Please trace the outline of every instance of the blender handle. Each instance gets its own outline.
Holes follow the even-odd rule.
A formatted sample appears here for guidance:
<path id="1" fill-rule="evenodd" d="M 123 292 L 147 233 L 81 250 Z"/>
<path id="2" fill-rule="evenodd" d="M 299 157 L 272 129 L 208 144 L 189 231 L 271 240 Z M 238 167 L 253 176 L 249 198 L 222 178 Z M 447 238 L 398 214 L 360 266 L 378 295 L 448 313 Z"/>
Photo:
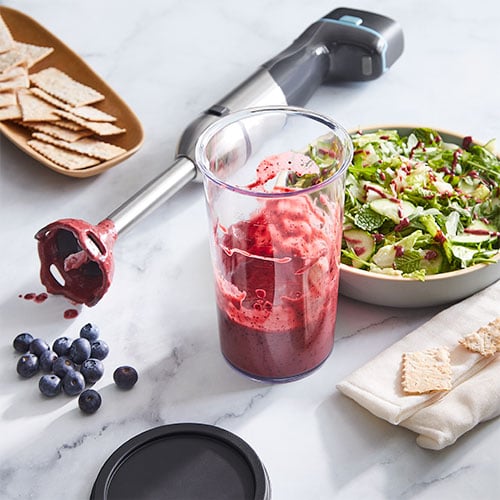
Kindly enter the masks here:
<path id="1" fill-rule="evenodd" d="M 332 11 L 309 27 L 287 48 L 263 65 L 283 91 L 289 104 L 303 106 L 322 83 L 365 81 L 374 80 L 387 71 L 402 54 L 404 47 L 404 37 L 401 27 L 393 20 L 385 16 L 371 12 L 348 8 L 339 8 Z"/>

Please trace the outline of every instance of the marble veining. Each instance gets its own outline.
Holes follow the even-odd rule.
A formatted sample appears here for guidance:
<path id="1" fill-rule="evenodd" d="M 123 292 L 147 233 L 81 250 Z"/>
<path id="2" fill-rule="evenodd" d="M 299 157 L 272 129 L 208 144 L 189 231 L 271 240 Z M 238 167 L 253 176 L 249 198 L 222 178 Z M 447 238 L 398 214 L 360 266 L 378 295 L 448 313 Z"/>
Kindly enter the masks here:
<path id="1" fill-rule="evenodd" d="M 187 124 L 297 37 L 307 26 L 340 5 L 324 0 L 314 2 L 263 0 L 245 3 L 219 0 L 123 2 L 119 0 L 75 2 L 60 0 L 2 0 L 0 4 L 25 11 L 80 54 L 124 99 L 141 119 L 147 137 L 141 150 L 124 163 L 93 179 L 71 179 L 47 170 L 0 136 L 0 190 L 2 258 L 0 293 L 0 500 L 87 499 L 98 471 L 110 454 L 128 439 L 157 425 L 194 421 L 218 425 L 239 435 L 255 449 L 270 474 L 274 500 L 435 499 L 497 499 L 500 491 L 499 451 L 500 428 L 498 420 L 483 424 L 440 453 L 419 449 L 411 432 L 379 420 L 335 390 L 335 383 L 436 314 L 441 307 L 414 310 L 383 308 L 340 297 L 334 351 L 322 367 L 307 378 L 290 384 L 265 385 L 245 378 L 228 366 L 220 355 L 208 241 L 208 229 L 202 187 L 197 183 L 188 187 L 118 239 L 115 249 L 115 278 L 107 296 L 94 308 L 77 307 L 79 314 L 73 321 L 62 318 L 65 310 L 74 306 L 58 296 L 39 304 L 21 298 L 26 292 L 42 293 L 34 233 L 44 225 L 61 217 L 76 217 L 97 223 L 171 163 L 180 133 Z M 400 21 L 407 40 L 404 54 L 391 70 L 374 82 L 321 86 L 307 106 L 331 116 L 350 129 L 378 124 L 415 123 L 463 132 L 483 141 L 500 136 L 500 68 L 498 64 L 500 4 L 495 1 L 435 0 L 358 0 L 352 7 L 376 11 Z M 111 348 L 104 377 L 97 385 L 104 404 L 95 416 L 82 416 L 73 398 L 42 399 L 35 380 L 20 380 L 15 372 L 16 357 L 10 345 L 15 334 L 25 330 L 51 341 L 60 335 L 77 336 L 81 326 L 90 321 L 97 323 Z M 131 392 L 118 391 L 112 382 L 112 370 L 122 363 L 136 366 L 141 380 Z"/>

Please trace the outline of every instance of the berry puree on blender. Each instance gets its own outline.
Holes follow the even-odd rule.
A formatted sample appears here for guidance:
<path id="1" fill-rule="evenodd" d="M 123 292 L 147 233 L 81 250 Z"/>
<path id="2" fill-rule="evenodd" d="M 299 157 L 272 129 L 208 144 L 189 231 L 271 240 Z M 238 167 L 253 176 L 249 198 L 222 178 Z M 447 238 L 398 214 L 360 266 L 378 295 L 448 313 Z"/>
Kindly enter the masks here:
<path id="1" fill-rule="evenodd" d="M 327 185 L 320 190 L 301 193 L 295 181 L 313 180 L 313 185 L 322 181 L 321 176 L 325 174 L 311 158 L 300 153 L 285 153 L 264 159 L 257 169 L 257 181 L 246 187 L 259 192 L 286 193 L 294 192 L 293 196 L 257 198 L 259 205 L 247 220 L 240 221 L 226 228 L 219 224 L 215 227 L 216 255 L 220 271 L 216 276 L 216 291 L 219 326 L 222 352 L 230 364 L 251 377 L 266 380 L 288 380 L 302 376 L 319 366 L 329 355 L 333 347 L 337 300 L 340 241 L 342 225 L 342 209 L 340 204 L 333 202 Z M 289 181 L 284 185 L 277 179 L 271 189 L 265 186 L 270 179 L 279 178 L 284 171 Z"/>

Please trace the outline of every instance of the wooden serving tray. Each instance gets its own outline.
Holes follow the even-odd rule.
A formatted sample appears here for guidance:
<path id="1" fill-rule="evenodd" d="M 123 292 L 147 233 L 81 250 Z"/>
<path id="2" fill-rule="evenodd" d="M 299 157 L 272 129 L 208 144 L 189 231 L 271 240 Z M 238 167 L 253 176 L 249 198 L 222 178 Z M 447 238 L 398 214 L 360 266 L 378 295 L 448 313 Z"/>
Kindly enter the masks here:
<path id="1" fill-rule="evenodd" d="M 141 146 L 144 140 L 143 128 L 138 118 L 128 106 L 105 81 L 100 78 L 78 55 L 51 33 L 30 17 L 14 9 L 0 6 L 0 13 L 16 41 L 54 48 L 54 51 L 30 69 L 30 73 L 34 73 L 49 67 L 55 67 L 67 74 L 75 80 L 93 88 L 105 96 L 104 100 L 93 105 L 100 110 L 117 117 L 116 125 L 127 130 L 113 137 L 108 141 L 127 150 L 126 152 L 110 160 L 102 162 L 94 166 L 78 170 L 72 170 L 59 166 L 33 150 L 27 143 L 31 136 L 31 131 L 11 121 L 0 121 L 0 131 L 11 141 L 22 150 L 45 166 L 61 174 L 74 177 L 87 177 L 99 174 L 125 160 L 137 151 Z"/>

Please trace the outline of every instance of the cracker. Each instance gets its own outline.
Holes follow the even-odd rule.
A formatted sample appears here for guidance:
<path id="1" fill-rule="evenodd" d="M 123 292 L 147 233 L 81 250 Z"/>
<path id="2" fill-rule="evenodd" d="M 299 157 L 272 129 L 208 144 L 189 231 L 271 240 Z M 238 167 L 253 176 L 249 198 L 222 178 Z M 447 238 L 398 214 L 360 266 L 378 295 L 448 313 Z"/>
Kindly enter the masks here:
<path id="1" fill-rule="evenodd" d="M 56 113 L 60 116 L 76 123 L 79 125 L 92 131 L 98 135 L 103 136 L 119 134 L 125 132 L 126 130 L 118 127 L 108 122 L 94 122 L 82 119 L 76 116 L 71 113 L 65 111 L 57 110 Z"/>
<path id="2" fill-rule="evenodd" d="M 12 91 L 3 91 L 5 92 L 0 92 L 0 107 L 11 106 L 13 106 L 17 104 L 16 92 Z"/>
<path id="3" fill-rule="evenodd" d="M 91 135 L 93 132 L 79 125 L 74 122 L 64 119 L 60 119 L 58 121 L 54 122 L 53 123 L 53 124 L 66 129 L 74 131 L 82 131 L 84 130 L 88 133 L 85 135 Z"/>
<path id="4" fill-rule="evenodd" d="M 9 29 L 5 23 L 1 15 L 0 16 L 0 53 L 6 52 L 14 47 L 14 42 L 13 38 Z"/>
<path id="5" fill-rule="evenodd" d="M 38 131 L 58 139 L 68 142 L 73 142 L 93 134 L 91 131 L 85 130 L 76 131 L 61 127 L 56 124 L 59 122 L 15 122 L 20 125 L 30 129 Z"/>
<path id="6" fill-rule="evenodd" d="M 81 106 L 68 109 L 70 113 L 78 117 L 88 121 L 99 122 L 113 122 L 117 120 L 117 118 L 97 108 L 90 106 Z"/>
<path id="7" fill-rule="evenodd" d="M 35 45 L 27 43 L 15 41 L 15 48 L 21 53 L 25 60 L 28 68 L 30 68 L 53 52 L 55 48 Z"/>
<path id="8" fill-rule="evenodd" d="M 61 140 L 59 140 L 44 134 L 33 132 L 33 138 L 72 151 L 103 160 L 110 160 L 126 152 L 126 150 L 122 148 L 106 142 L 90 138 L 84 138 L 75 142 L 68 142 Z"/>
<path id="9" fill-rule="evenodd" d="M 100 93 L 92 88 L 74 80 L 65 73 L 57 68 L 50 67 L 33 74 L 30 77 L 33 84 L 53 96 L 75 107 L 94 103 L 103 100 L 104 96 Z"/>
<path id="10" fill-rule="evenodd" d="M 58 115 L 53 112 L 58 109 L 32 94 L 28 89 L 24 90 L 18 91 L 17 95 L 18 101 L 22 114 L 22 120 L 26 122 L 31 121 L 55 121 L 59 119 Z"/>
<path id="11" fill-rule="evenodd" d="M 35 139 L 31 139 L 26 143 L 40 154 L 56 164 L 72 170 L 87 168 L 99 164 L 100 160 L 83 155 L 62 149 Z"/>
<path id="12" fill-rule="evenodd" d="M 6 71 L 16 66 L 25 62 L 24 58 L 20 51 L 14 48 L 6 52 L 0 54 L 0 72 Z"/>
<path id="13" fill-rule="evenodd" d="M 500 351 L 500 317 L 488 323 L 486 326 L 480 328 L 474 332 L 460 339 L 459 338 L 459 343 L 472 352 L 476 352 L 484 356 L 491 356 Z"/>
<path id="14" fill-rule="evenodd" d="M 9 69 L 1 73 L 0 74 L 0 81 L 4 81 L 9 80 L 15 78 L 19 76 L 26 76 L 27 78 L 28 71 L 26 66 L 24 65 L 20 65 Z"/>
<path id="15" fill-rule="evenodd" d="M 402 383 L 403 391 L 407 394 L 422 394 L 437 391 L 444 391 L 452 389 L 451 380 L 452 373 L 450 361 L 450 354 L 448 348 L 444 347 L 437 347 L 428 349 L 424 351 L 420 351 L 403 353 Z"/>
<path id="16" fill-rule="evenodd" d="M 97 108 L 88 105 L 76 107 L 71 106 L 63 101 L 49 94 L 41 89 L 33 86 L 30 90 L 35 95 L 49 103 L 78 117 L 89 121 L 106 122 L 111 122 L 116 121 L 116 117 L 102 111 Z"/>
<path id="17" fill-rule="evenodd" d="M 22 116 L 20 107 L 16 103 L 16 105 L 7 106 L 0 108 L 0 121 L 6 120 L 17 119 L 21 118 L 21 116 Z"/>
<path id="18" fill-rule="evenodd" d="M 4 81 L 0 81 L 0 91 L 3 91 L 17 89 L 27 89 L 29 85 L 29 80 L 26 73 L 26 75 L 20 75 L 9 79 Z"/>

